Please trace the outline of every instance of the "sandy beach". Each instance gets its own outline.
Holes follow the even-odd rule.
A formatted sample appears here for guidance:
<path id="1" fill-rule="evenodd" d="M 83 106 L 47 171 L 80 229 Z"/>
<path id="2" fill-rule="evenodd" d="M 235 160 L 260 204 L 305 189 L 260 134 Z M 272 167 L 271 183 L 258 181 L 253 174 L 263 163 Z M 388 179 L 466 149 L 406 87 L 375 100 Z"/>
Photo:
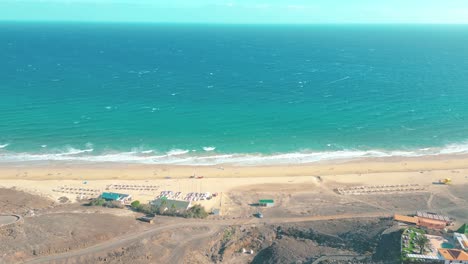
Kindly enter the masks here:
<path id="1" fill-rule="evenodd" d="M 148 201 L 152 199 L 163 190 L 179 191 L 183 193 L 196 192 L 226 193 L 240 188 L 245 189 L 249 186 L 266 186 L 276 185 L 286 189 L 290 186 L 295 191 L 307 191 L 319 175 L 323 181 L 333 187 L 348 185 L 418 184 L 423 185 L 430 185 L 442 178 L 452 178 L 455 184 L 459 185 L 468 184 L 468 156 L 434 156 L 433 157 L 411 158 L 374 159 L 342 162 L 338 163 L 317 163 L 304 165 L 274 166 L 161 166 L 130 164 L 65 164 L 61 163 L 39 164 L 15 164 L 3 165 L 0 169 L 0 187 L 14 187 L 29 192 L 42 195 L 56 200 L 64 195 L 72 201 L 76 199 L 76 193 L 66 193 L 53 191 L 60 187 L 83 188 L 104 191 L 111 184 L 151 186 L 158 186 L 157 190 L 126 189 L 114 190 L 132 194 L 135 198 L 144 201 Z M 203 177 L 203 179 L 189 178 L 193 175 Z M 219 200 L 205 204 L 210 207 Z"/>

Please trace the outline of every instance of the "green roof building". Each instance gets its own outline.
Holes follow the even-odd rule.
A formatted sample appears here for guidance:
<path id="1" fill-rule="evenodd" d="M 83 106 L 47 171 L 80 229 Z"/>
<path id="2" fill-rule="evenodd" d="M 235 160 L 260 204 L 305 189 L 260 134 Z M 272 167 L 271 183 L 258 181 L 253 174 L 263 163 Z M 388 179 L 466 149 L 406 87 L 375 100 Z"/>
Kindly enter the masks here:
<path id="1" fill-rule="evenodd" d="M 160 207 L 164 207 L 164 210 L 173 209 L 174 209 L 177 211 L 187 210 L 191 206 L 191 202 L 187 201 L 183 201 L 167 199 L 166 197 L 161 197 L 163 198 L 157 199 L 151 202 L 152 205 Z"/>
<path id="2" fill-rule="evenodd" d="M 456 232 L 459 233 L 464 234 L 468 234 L 468 224 L 464 223 L 466 224 L 463 224 L 459 229 L 458 228 Z"/>
<path id="3" fill-rule="evenodd" d="M 274 200 L 270 199 L 262 199 L 260 200 L 259 201 L 259 206 L 271 207 L 274 206 L 275 202 L 274 204 Z"/>

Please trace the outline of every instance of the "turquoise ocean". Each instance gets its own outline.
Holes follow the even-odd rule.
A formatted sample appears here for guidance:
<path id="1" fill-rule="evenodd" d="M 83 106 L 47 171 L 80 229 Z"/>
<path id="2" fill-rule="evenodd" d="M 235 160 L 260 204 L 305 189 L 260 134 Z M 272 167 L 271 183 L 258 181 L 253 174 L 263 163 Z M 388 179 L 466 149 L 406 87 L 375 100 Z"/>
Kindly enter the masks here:
<path id="1" fill-rule="evenodd" d="M 206 165 L 227 163 L 244 165 L 267 164 L 293 164 L 326 160 L 370 157 L 413 156 L 468 153 L 468 26 L 430 25 L 271 25 L 267 26 L 231 25 L 46 23 L 4 23 L 0 23 L 0 163 L 32 161 L 103 162 L 124 162 L 157 164 Z"/>

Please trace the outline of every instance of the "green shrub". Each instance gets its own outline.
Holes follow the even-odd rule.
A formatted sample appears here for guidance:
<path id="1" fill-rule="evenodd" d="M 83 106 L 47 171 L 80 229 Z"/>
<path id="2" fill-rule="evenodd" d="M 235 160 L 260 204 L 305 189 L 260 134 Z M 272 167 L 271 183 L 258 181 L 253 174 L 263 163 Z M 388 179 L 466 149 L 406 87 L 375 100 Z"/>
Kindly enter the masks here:
<path id="1" fill-rule="evenodd" d="M 234 233 L 234 229 L 230 227 L 231 228 L 226 228 L 224 231 L 222 242 L 225 243 L 226 243 L 231 240 L 232 237 Z"/>
<path id="2" fill-rule="evenodd" d="M 137 200 L 135 202 L 134 200 L 131 204 L 131 206 L 134 210 L 138 210 L 141 206 L 141 203 Z"/>
<path id="3" fill-rule="evenodd" d="M 195 205 L 187 210 L 181 212 L 173 205 L 169 208 L 165 207 L 166 202 L 162 202 L 161 206 L 157 206 L 149 204 L 143 204 L 136 200 L 131 203 L 131 208 L 136 211 L 149 215 L 159 215 L 176 216 L 188 218 L 206 218 L 209 214 L 202 205 Z M 94 206 L 102 206 L 110 208 L 124 208 L 123 204 L 117 201 L 107 201 L 104 199 L 99 197 L 91 200 L 89 205 Z"/>
<path id="4" fill-rule="evenodd" d="M 124 208 L 124 206 L 121 202 L 117 201 L 107 201 L 104 199 L 100 197 L 98 198 L 92 199 L 88 205 L 93 206 L 101 206 L 111 208 Z"/>
<path id="5" fill-rule="evenodd" d="M 123 209 L 124 207 L 124 206 L 121 202 L 117 201 L 106 201 L 103 205 L 104 207 L 113 208 L 118 208 Z"/>
<path id="6" fill-rule="evenodd" d="M 156 206 L 154 206 L 150 204 L 135 204 L 135 206 L 132 202 L 132 208 L 139 212 L 149 215 L 153 215 L 160 214 L 159 212 L 160 208 Z"/>
<path id="7" fill-rule="evenodd" d="M 184 217 L 189 218 L 205 218 L 209 215 L 208 214 L 203 206 L 199 205 L 194 205 L 194 206 L 188 209 L 183 215 Z"/>
<path id="8" fill-rule="evenodd" d="M 89 205 L 94 206 L 103 206 L 106 202 L 106 200 L 102 198 L 99 197 L 99 198 L 92 199 L 89 204 Z"/>

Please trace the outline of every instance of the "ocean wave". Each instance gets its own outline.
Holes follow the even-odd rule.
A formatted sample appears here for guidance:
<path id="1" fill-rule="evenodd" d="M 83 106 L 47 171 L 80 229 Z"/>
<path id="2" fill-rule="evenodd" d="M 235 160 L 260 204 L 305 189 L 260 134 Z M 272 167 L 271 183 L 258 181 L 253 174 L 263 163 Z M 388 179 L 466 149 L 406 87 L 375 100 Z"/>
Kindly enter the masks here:
<path id="1" fill-rule="evenodd" d="M 210 146 L 208 147 L 203 147 L 203 150 L 206 151 L 213 151 L 217 148 L 215 147 Z"/>
<path id="2" fill-rule="evenodd" d="M 0 144 L 0 149 L 6 148 L 6 147 L 10 145 L 8 144 Z"/>
<path id="3" fill-rule="evenodd" d="M 135 150 L 127 152 L 101 153 L 94 153 L 94 149 L 78 149 L 68 148 L 66 151 L 58 153 L 40 153 L 36 154 L 28 153 L 24 153 L 4 152 L 0 154 L 0 162 L 55 161 L 105 163 L 105 162 L 171 165 L 195 165 L 204 166 L 226 164 L 245 166 L 259 165 L 292 164 L 302 164 L 334 160 L 341 161 L 369 158 L 404 157 L 413 157 L 458 154 L 468 154 L 468 143 L 462 144 L 454 144 L 439 148 L 422 148 L 414 150 L 348 150 L 326 151 L 317 152 L 307 151 L 271 154 L 270 155 L 249 153 L 222 153 L 214 155 L 209 155 L 205 152 L 201 153 L 180 149 L 174 149 L 165 153 L 161 153 L 145 150 Z"/>
<path id="4" fill-rule="evenodd" d="M 190 152 L 190 150 L 176 149 L 174 149 L 167 152 L 167 156 L 174 156 L 186 154 Z"/>
<path id="5" fill-rule="evenodd" d="M 80 154 L 93 152 L 95 150 L 92 148 L 86 149 L 82 149 L 68 148 L 66 152 L 60 153 L 56 155 L 59 155 L 63 156 L 74 155 L 78 155 Z"/>

